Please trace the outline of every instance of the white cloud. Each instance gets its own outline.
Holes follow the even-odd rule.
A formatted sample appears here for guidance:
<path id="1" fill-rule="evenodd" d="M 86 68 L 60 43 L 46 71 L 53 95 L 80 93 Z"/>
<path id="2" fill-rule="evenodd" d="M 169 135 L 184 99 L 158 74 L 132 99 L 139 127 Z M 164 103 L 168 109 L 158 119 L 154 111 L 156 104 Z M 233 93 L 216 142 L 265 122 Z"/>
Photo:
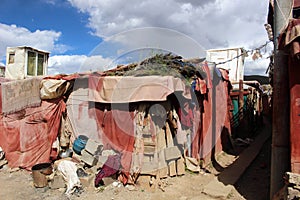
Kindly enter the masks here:
<path id="1" fill-rule="evenodd" d="M 48 67 L 48 74 L 52 75 L 61 73 L 70 74 L 77 72 L 96 71 L 102 71 L 107 69 L 110 65 L 112 61 L 112 60 L 108 58 L 104 58 L 101 56 L 97 55 L 93 56 L 79 55 L 54 55 L 56 56 L 52 56 L 49 58 Z"/>
<path id="2" fill-rule="evenodd" d="M 129 34 L 119 34 L 120 32 L 129 31 L 136 28 L 153 27 L 158 27 L 177 31 L 187 36 L 192 38 L 205 49 L 235 47 L 243 47 L 247 49 L 255 48 L 264 43 L 268 39 L 264 26 L 267 19 L 268 1 L 254 0 L 249 1 L 233 0 L 211 0 L 207 1 L 187 0 L 168 0 L 164 1 L 156 0 L 146 0 L 142 1 L 134 0 L 127 2 L 120 0 L 104 0 L 100 1 L 94 0 L 69 0 L 72 6 L 76 7 L 79 11 L 89 15 L 89 22 L 88 26 L 93 29 L 93 34 L 105 38 L 109 38 L 110 42 L 114 40 L 123 44 L 122 48 L 134 50 L 139 47 L 145 47 L 145 40 L 150 43 L 159 42 L 163 37 L 159 39 L 157 34 L 142 34 L 138 31 L 134 31 Z M 164 45 L 168 47 L 171 45 L 176 46 L 176 38 L 172 41 L 164 40 Z M 189 46 L 177 43 L 183 49 Z M 121 37 L 111 36 L 116 34 Z M 266 63 L 260 62 L 261 66 Z M 267 65 L 261 68 L 267 68 Z M 124 50 L 119 51 L 124 52 Z"/>
<path id="3" fill-rule="evenodd" d="M 94 56 L 88 57 L 83 55 L 65 56 L 54 56 L 50 57 L 51 64 L 49 68 L 49 72 L 57 73 L 58 72 L 72 73 L 78 70 L 84 66 L 88 68 L 96 66 L 100 63 L 105 63 L 117 58 L 123 54 L 142 48 L 149 47 L 167 50 L 183 55 L 185 57 L 191 57 L 202 55 L 203 49 L 234 47 L 255 48 L 267 40 L 267 35 L 263 25 L 266 21 L 268 6 L 268 1 L 254 0 L 249 1 L 233 0 L 209 0 L 205 1 L 193 0 L 145 0 L 141 1 L 135 0 L 131 0 L 130 3 L 122 0 L 68 0 L 72 6 L 76 8 L 80 11 L 89 15 L 88 25 L 92 30 L 92 34 L 104 38 L 105 42 L 90 53 Z M 12 46 L 27 45 L 40 49 L 49 51 L 53 54 L 60 54 L 65 52 L 70 48 L 63 44 L 58 44 L 61 32 L 50 30 L 41 30 L 31 31 L 23 27 L 18 27 L 15 25 L 0 24 L 0 56 L 4 57 L 7 46 Z M 256 69 L 262 68 L 266 69 L 268 65 L 259 67 L 258 65 L 265 65 L 265 62 L 256 62 L 253 68 L 249 69 L 245 68 L 245 72 L 257 71 Z M 95 55 L 98 59 L 98 63 L 94 64 L 87 64 L 92 61 Z M 54 5 L 57 0 L 42 0 L 48 3 Z M 160 27 L 154 29 L 144 27 Z M 85 61 L 87 65 L 82 65 Z"/>
<path id="4" fill-rule="evenodd" d="M 267 38 L 263 25 L 266 21 L 268 5 L 268 1 L 254 0 L 250 1 L 230 0 L 203 1 L 183 0 L 168 0 L 164 1 L 156 0 L 150 0 L 142 1 L 134 0 L 129 3 L 121 0 L 105 0 L 101 1 L 93 0 L 68 0 L 71 4 L 82 12 L 89 14 L 89 26 L 93 29 L 95 34 L 101 37 L 107 37 L 120 32 L 129 30 L 133 28 L 149 27 L 159 27 L 173 29 L 188 35 L 196 40 L 203 46 L 210 48 L 234 46 L 247 46 L 248 41 L 259 40 L 266 40 Z"/>
<path id="5" fill-rule="evenodd" d="M 46 2 L 45 3 L 52 5 L 54 5 L 58 2 L 55 2 L 58 0 L 41 0 Z"/>
<path id="6" fill-rule="evenodd" d="M 22 27 L 19 27 L 15 25 L 9 25 L 0 23 L 0 55 L 2 58 L 5 56 L 6 48 L 9 46 L 31 46 L 31 47 L 56 53 L 63 53 L 69 48 L 65 45 L 61 44 L 57 44 L 58 41 L 60 36 L 61 36 L 61 32 L 57 32 L 52 30 L 37 30 L 33 32 L 32 32 L 26 28 Z"/>
<path id="7" fill-rule="evenodd" d="M 249 59 L 245 60 L 245 70 L 244 74 L 247 75 L 257 75 L 268 76 L 268 74 L 266 74 L 266 72 L 270 62 L 270 59 L 262 58 L 261 59 L 255 60 Z"/>
<path id="8" fill-rule="evenodd" d="M 19 27 L 15 25 L 8 25 L 0 23 L 0 56 L 4 59 L 7 46 L 30 46 L 41 50 L 45 50 L 50 52 L 54 54 L 56 53 L 60 54 L 66 52 L 70 47 L 63 44 L 57 43 L 62 33 L 51 30 L 37 30 L 33 32 L 23 27 Z M 51 74 L 66 73 L 68 74 L 76 72 L 94 70 L 104 70 L 107 65 L 111 62 L 111 60 L 98 55 L 91 56 L 81 55 L 54 55 L 49 58 L 49 62 L 48 73 Z"/>
<path id="9" fill-rule="evenodd" d="M 153 50 L 172 52 L 172 53 L 186 57 L 205 57 L 205 49 L 196 41 L 192 38 L 179 32 L 173 30 L 161 28 L 151 27 L 143 28 L 134 29 L 117 34 L 107 38 L 90 53 L 94 54 L 98 54 L 105 55 L 105 51 L 109 53 L 107 56 L 113 57 L 117 59 L 133 51 L 137 52 L 140 51 L 140 59 L 144 59 L 148 55 L 141 55 L 145 53 L 145 49 Z"/>

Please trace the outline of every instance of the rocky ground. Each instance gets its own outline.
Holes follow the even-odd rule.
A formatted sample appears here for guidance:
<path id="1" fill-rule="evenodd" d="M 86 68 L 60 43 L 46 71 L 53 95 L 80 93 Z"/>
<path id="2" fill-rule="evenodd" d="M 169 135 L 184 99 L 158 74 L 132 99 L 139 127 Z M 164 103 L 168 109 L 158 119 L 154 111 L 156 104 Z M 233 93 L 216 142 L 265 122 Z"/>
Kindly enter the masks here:
<path id="1" fill-rule="evenodd" d="M 207 184 L 214 178 L 213 174 L 206 173 L 200 174 L 187 173 L 185 176 L 169 178 L 163 180 L 163 188 L 150 189 L 139 184 L 133 188 L 129 188 L 121 186 L 114 186 L 112 184 L 100 190 L 96 190 L 91 188 L 85 190 L 80 194 L 75 194 L 68 198 L 64 193 L 64 189 L 60 189 L 52 190 L 47 187 L 43 188 L 35 188 L 33 185 L 33 180 L 31 175 L 29 172 L 23 171 L 10 172 L 1 170 L 0 175 L 0 193 L 1 199 L 13 200 L 18 199 L 46 200 L 67 199 L 112 199 L 116 200 L 133 199 L 178 199 L 182 200 L 195 199 L 220 199 L 218 198 L 214 198 L 202 193 L 203 187 Z M 235 199 L 242 199 L 237 190 L 232 192 L 231 196 L 238 197 Z"/>
<path id="2" fill-rule="evenodd" d="M 152 188 L 148 187 L 147 184 L 141 182 L 133 187 L 125 187 L 120 184 L 111 184 L 96 190 L 95 188 L 84 188 L 82 192 L 74 194 L 68 197 L 64 193 L 65 189 L 50 189 L 49 187 L 41 188 L 34 188 L 32 175 L 30 172 L 22 170 L 12 170 L 6 167 L 0 168 L 0 199 L 12 200 L 25 199 L 39 200 L 74 199 L 103 199 L 120 200 L 128 199 L 132 200 L 137 199 L 160 199 L 173 200 L 177 199 L 181 200 L 216 199 L 235 199 L 260 200 L 268 199 L 270 175 L 270 159 L 271 139 L 268 138 L 256 159 L 252 163 L 234 185 L 230 186 L 228 195 L 212 195 L 205 192 L 208 185 L 218 179 L 218 173 L 213 167 L 209 167 L 199 173 L 192 173 L 187 170 L 185 175 L 181 176 L 163 179 L 160 183 L 160 187 Z M 218 158 L 219 164 L 226 169 L 240 157 L 227 154 L 223 152 Z M 219 183 L 214 186 L 218 191 Z"/>

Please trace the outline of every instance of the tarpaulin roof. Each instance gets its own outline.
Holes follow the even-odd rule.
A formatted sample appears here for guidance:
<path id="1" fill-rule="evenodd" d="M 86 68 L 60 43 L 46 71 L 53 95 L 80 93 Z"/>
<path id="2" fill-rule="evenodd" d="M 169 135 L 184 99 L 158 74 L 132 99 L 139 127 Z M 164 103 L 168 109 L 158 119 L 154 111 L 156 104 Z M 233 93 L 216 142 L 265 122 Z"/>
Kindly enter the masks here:
<path id="1" fill-rule="evenodd" d="M 189 99 L 191 98 L 190 89 L 185 85 L 181 79 L 170 76 L 154 76 L 136 77 L 128 76 L 120 77 L 116 76 L 108 77 L 104 77 L 90 76 L 89 79 L 89 101 L 104 103 L 124 103 L 128 102 L 151 101 L 165 101 L 167 98 L 167 96 L 175 92 L 181 92 L 183 96 Z"/>
<path id="2" fill-rule="evenodd" d="M 183 60 L 182 57 L 174 55 L 169 53 L 170 54 L 158 54 L 146 59 L 139 63 L 134 63 L 126 65 L 116 66 L 118 67 L 103 72 L 91 74 L 89 77 L 89 101 L 104 103 L 120 103 L 146 101 L 165 101 L 169 95 L 175 92 L 180 92 L 182 96 L 188 99 L 191 99 L 190 88 L 190 83 L 196 76 L 204 78 L 210 75 L 203 70 L 200 64 L 203 60 Z"/>

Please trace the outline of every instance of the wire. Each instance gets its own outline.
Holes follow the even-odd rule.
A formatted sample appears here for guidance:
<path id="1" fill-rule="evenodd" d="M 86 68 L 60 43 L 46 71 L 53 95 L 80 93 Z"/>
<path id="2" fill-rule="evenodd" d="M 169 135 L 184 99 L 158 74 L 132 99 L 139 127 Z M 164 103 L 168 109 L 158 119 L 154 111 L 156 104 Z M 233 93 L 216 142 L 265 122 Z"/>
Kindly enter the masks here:
<path id="1" fill-rule="evenodd" d="M 266 41 L 265 44 L 262 45 L 256 48 L 255 49 L 242 51 L 242 53 L 228 60 L 221 62 L 215 64 L 218 65 L 225 64 L 234 60 L 240 57 L 247 55 L 249 53 L 253 53 L 254 51 L 258 51 L 265 47 L 271 42 L 273 41 L 268 40 L 270 41 Z"/>

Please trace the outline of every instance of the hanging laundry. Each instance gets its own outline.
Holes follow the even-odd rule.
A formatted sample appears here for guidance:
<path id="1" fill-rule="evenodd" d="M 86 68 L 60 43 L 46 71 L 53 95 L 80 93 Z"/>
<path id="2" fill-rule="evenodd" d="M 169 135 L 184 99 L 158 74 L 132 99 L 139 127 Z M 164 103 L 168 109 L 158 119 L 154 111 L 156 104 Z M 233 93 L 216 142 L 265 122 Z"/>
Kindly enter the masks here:
<path id="1" fill-rule="evenodd" d="M 191 87 L 193 92 L 196 90 L 196 85 L 197 83 L 195 78 L 191 83 Z"/>
<path id="2" fill-rule="evenodd" d="M 184 104 L 184 108 L 179 109 L 179 115 L 182 126 L 182 128 L 187 129 L 187 128 L 191 128 L 193 124 L 193 114 L 189 104 L 189 102 L 185 102 Z"/>
<path id="3" fill-rule="evenodd" d="M 198 79 L 197 77 L 196 82 L 195 90 L 200 92 L 201 94 L 205 94 L 207 91 L 207 86 L 206 81 L 199 78 Z"/>

